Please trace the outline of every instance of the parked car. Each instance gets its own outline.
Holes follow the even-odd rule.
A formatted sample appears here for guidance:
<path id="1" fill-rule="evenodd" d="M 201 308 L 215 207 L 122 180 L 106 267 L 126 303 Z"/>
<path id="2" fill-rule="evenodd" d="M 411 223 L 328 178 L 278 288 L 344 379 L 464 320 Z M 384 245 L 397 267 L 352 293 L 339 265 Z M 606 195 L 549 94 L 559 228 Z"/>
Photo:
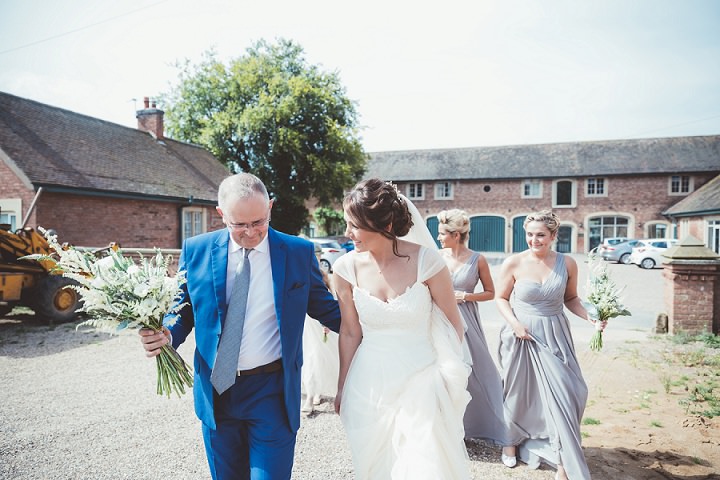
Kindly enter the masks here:
<path id="1" fill-rule="evenodd" d="M 635 264 L 644 269 L 651 269 L 657 266 L 662 265 L 664 257 L 661 256 L 666 250 L 676 244 L 678 240 L 672 239 L 645 239 L 638 242 L 637 246 L 633 248 L 630 258 L 630 263 Z"/>
<path id="2" fill-rule="evenodd" d="M 326 238 L 310 238 L 310 240 L 321 247 L 322 251 L 320 258 L 320 267 L 327 272 L 332 272 L 332 266 L 338 258 L 347 253 L 347 250 L 340 245 L 338 241 Z"/>
<path id="3" fill-rule="evenodd" d="M 629 264 L 632 250 L 641 241 L 634 239 L 632 239 L 613 244 L 614 245 L 608 245 L 603 248 L 601 255 L 604 260 L 625 264 Z"/>
<path id="4" fill-rule="evenodd" d="M 625 237 L 608 237 L 603 239 L 602 243 L 597 247 L 595 253 L 602 256 L 605 250 L 609 247 L 625 241 L 630 240 L 629 238 Z"/>
<path id="5" fill-rule="evenodd" d="M 344 236 L 336 236 L 338 237 L 333 237 L 340 245 L 340 246 L 346 250 L 346 252 L 349 252 L 354 250 L 354 244 L 353 240 L 348 237 Z"/>

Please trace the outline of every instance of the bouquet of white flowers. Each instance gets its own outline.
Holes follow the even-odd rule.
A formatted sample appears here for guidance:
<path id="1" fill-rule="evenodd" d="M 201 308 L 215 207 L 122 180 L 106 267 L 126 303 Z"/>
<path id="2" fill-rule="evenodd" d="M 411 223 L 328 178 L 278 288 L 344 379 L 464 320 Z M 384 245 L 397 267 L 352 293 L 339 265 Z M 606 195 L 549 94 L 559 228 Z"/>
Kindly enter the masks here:
<path id="1" fill-rule="evenodd" d="M 50 260 L 56 263 L 53 272 L 75 280 L 79 284 L 71 287 L 78 291 L 82 300 L 81 312 L 86 312 L 90 318 L 77 326 L 90 326 L 113 333 L 130 328 L 148 328 L 158 332 L 162 330 L 164 315 L 176 312 L 185 305 L 176 302 L 181 286 L 186 280 L 182 271 L 172 277 L 168 275 L 168 267 L 172 259 L 158 251 L 152 258 L 141 257 L 138 263 L 122 254 L 119 250 L 109 249 L 107 257 L 99 258 L 92 253 L 60 245 L 56 236 L 39 227 L 55 253 L 51 256 L 31 255 L 25 258 L 40 260 Z M 161 352 L 157 357 L 157 394 L 170 396 L 173 390 L 179 396 L 185 393 L 185 388 L 192 386 L 193 380 L 190 368 L 170 344 L 162 347 Z"/>
<path id="2" fill-rule="evenodd" d="M 587 290 L 587 300 L 585 306 L 589 316 L 595 320 L 596 330 L 590 342 L 590 348 L 594 351 L 601 351 L 603 344 L 601 324 L 609 319 L 619 316 L 628 316 L 632 314 L 621 303 L 620 296 L 622 292 L 622 288 L 618 288 L 608 273 L 607 266 L 601 258 L 591 255 L 588 262 L 589 268 L 589 272 Z"/>

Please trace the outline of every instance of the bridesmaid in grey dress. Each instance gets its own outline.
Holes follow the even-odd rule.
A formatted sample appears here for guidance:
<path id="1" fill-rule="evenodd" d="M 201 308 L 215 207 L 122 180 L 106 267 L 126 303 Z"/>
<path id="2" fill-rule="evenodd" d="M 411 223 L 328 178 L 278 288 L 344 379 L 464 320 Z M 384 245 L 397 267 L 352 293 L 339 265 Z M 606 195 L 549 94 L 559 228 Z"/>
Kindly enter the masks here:
<path id="1" fill-rule="evenodd" d="M 453 209 L 438 213 L 438 239 L 443 249 L 440 253 L 451 273 L 455 295 L 459 309 L 467 328 L 465 336 L 472 360 L 472 370 L 468 382 L 468 390 L 472 398 L 466 409 L 464 417 L 465 438 L 477 438 L 487 440 L 498 445 L 512 445 L 509 439 L 503 412 L 503 391 L 499 372 L 489 352 L 485 334 L 480 320 L 476 303 L 493 299 L 494 295 L 494 286 L 487 261 L 480 253 L 470 250 L 467 245 L 470 228 L 469 216 L 463 210 Z M 482 291 L 474 292 L 479 283 L 482 287 Z"/>
<path id="2" fill-rule="evenodd" d="M 523 434 L 514 443 L 519 447 L 503 448 L 503 456 L 509 458 L 517 456 L 532 468 L 537 468 L 542 461 L 557 468 L 556 479 L 591 479 L 581 446 L 580 424 L 586 403 L 588 391 L 577 360 L 569 324 L 563 306 L 579 317 L 591 321 L 577 294 L 577 265 L 572 258 L 550 250 L 559 226 L 558 216 L 547 210 L 527 216 L 524 225 L 529 250 L 508 257 L 503 263 L 496 296 L 498 308 L 507 322 L 501 331 L 499 358 L 503 376 L 506 414 Z"/>

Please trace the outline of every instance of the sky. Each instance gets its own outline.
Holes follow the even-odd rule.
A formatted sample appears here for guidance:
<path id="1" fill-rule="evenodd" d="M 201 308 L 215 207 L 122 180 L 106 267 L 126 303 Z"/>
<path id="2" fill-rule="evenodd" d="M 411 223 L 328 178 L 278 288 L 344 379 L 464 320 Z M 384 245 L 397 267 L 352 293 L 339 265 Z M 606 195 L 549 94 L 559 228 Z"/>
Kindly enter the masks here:
<path id="1" fill-rule="evenodd" d="M 203 53 L 213 48 L 223 62 L 243 55 L 256 40 L 291 39 L 302 45 L 308 62 L 338 73 L 348 97 L 357 103 L 362 144 L 366 152 L 527 144 L 720 134 L 720 0 L 443 0 L 365 0 L 356 3 L 333 0 L 123 0 L 112 2 L 92 0 L 0 0 L 0 91 L 132 127 L 137 125 L 135 114 L 145 96 L 154 97 L 176 86 L 179 61 L 199 62 Z"/>

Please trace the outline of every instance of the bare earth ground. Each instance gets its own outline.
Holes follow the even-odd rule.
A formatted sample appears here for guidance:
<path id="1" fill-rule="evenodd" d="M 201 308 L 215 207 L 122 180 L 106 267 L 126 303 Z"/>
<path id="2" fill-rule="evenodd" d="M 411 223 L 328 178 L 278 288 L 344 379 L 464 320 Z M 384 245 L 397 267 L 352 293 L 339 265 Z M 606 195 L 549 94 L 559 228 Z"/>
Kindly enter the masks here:
<path id="1" fill-rule="evenodd" d="M 0 479 L 145 479 L 209 479 L 197 420 L 192 412 L 192 395 L 168 399 L 154 395 L 154 366 L 143 357 L 135 335 L 114 337 L 74 328 L 75 324 L 48 326 L 47 322 L 17 310 L 0 321 Z M 679 401 L 687 397 L 682 376 L 693 379 L 700 370 L 691 360 L 702 357 L 702 344 L 680 345 L 649 333 L 652 318 L 663 309 L 661 270 L 646 271 L 630 266 L 612 266 L 611 273 L 629 285 L 641 285 L 627 301 L 634 318 L 613 320 L 605 336 L 605 349 L 600 353 L 590 352 L 587 346 L 592 331 L 576 318 L 571 319 L 577 351 L 590 394 L 582 428 L 585 454 L 594 479 L 720 479 L 720 417 L 707 419 L 689 414 Z M 297 446 L 293 479 L 353 479 L 352 468 L 342 428 L 328 398 L 311 418 L 303 418 Z M 499 448 L 479 442 L 468 442 L 472 474 L 474 479 L 552 479 L 555 471 L 545 466 L 535 472 L 522 465 L 508 470 L 499 461 Z M 502 323 L 491 305 L 482 305 L 481 314 L 491 348 L 497 344 L 497 333 Z M 182 346 L 180 353 L 189 360 L 194 344 Z"/>

